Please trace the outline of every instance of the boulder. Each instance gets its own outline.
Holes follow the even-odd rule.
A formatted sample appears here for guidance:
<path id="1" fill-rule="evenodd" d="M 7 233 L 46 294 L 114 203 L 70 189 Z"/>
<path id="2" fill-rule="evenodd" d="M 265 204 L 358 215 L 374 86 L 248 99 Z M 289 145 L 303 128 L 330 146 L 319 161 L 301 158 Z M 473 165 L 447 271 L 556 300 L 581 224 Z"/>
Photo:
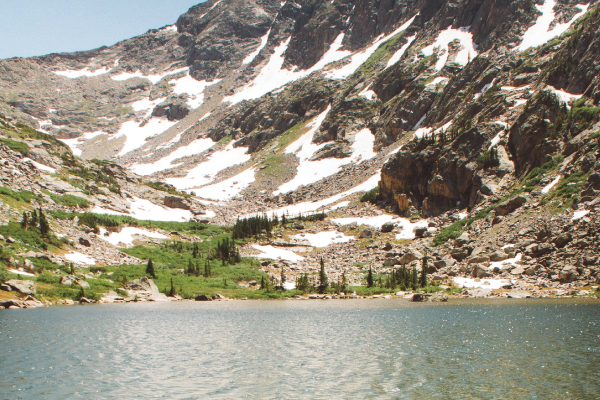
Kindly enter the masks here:
<path id="1" fill-rule="evenodd" d="M 76 276 L 72 275 L 65 275 L 61 277 L 60 284 L 63 285 L 69 285 L 69 286 L 78 281 L 78 279 Z"/>
<path id="2" fill-rule="evenodd" d="M 488 297 L 492 295 L 492 290 L 490 289 L 486 289 L 479 288 L 475 289 L 471 289 L 467 291 L 467 295 L 468 294 L 475 298 L 483 298 Z"/>
<path id="3" fill-rule="evenodd" d="M 428 233 L 428 229 L 425 227 L 417 227 L 414 229 L 414 233 L 417 238 L 422 238 L 426 237 Z"/>
<path id="4" fill-rule="evenodd" d="M 164 205 L 169 208 L 176 209 L 174 208 L 179 209 L 190 210 L 191 206 L 189 200 L 179 196 L 178 196 L 169 195 L 164 197 L 163 202 Z"/>
<path id="5" fill-rule="evenodd" d="M 461 261 L 467 258 L 468 256 L 469 255 L 467 250 L 466 249 L 458 248 L 457 249 L 453 249 L 451 253 L 452 258 L 453 258 L 458 261 Z"/>
<path id="6" fill-rule="evenodd" d="M 383 224 L 381 228 L 381 232 L 386 233 L 392 232 L 394 228 L 394 224 L 391 222 L 387 222 Z"/>
<path id="7" fill-rule="evenodd" d="M 153 295 L 155 294 L 159 294 L 160 292 L 154 283 L 153 280 L 147 277 L 142 277 L 142 278 L 128 282 L 124 285 L 124 289 L 132 291 L 145 292 L 149 292 Z"/>
<path id="8" fill-rule="evenodd" d="M 508 255 L 503 251 L 497 251 L 493 253 L 492 253 L 489 258 L 492 262 L 504 261 L 504 260 L 508 259 Z"/>
<path id="9" fill-rule="evenodd" d="M 435 293 L 430 297 L 430 301 L 435 302 L 447 302 L 448 300 L 448 295 L 443 291 L 439 291 Z"/>
<path id="10" fill-rule="evenodd" d="M 91 287 L 89 283 L 83 280 L 79 280 L 78 279 L 77 284 L 84 289 L 90 289 Z"/>
<path id="11" fill-rule="evenodd" d="M 392 257 L 390 258 L 386 258 L 384 261 L 383 265 L 386 266 L 392 266 L 401 264 L 398 258 Z"/>
<path id="12" fill-rule="evenodd" d="M 371 229 L 364 229 L 360 232 L 359 237 L 362 238 L 369 238 L 373 237 L 373 233 Z"/>
<path id="13" fill-rule="evenodd" d="M 454 246 L 456 247 L 460 247 L 466 244 L 470 241 L 469 235 L 467 232 L 463 232 L 459 237 L 454 239 Z"/>
<path id="14" fill-rule="evenodd" d="M 12 279 L 14 280 L 9 280 L 4 283 L 9 286 L 14 290 L 22 294 L 27 295 L 32 295 L 36 293 L 35 281 L 23 280 L 18 280 Z"/>
<path id="15" fill-rule="evenodd" d="M 497 215 L 502 216 L 508 215 L 526 203 L 527 201 L 526 197 L 519 195 L 508 200 L 500 204 L 496 207 L 496 211 Z"/>
<path id="16" fill-rule="evenodd" d="M 403 265 L 407 264 L 413 261 L 422 259 L 423 255 L 419 252 L 411 248 L 409 248 L 405 254 L 403 254 L 399 260 L 399 263 Z"/>
<path id="17" fill-rule="evenodd" d="M 420 293 L 416 293 L 411 296 L 410 301 L 415 302 L 424 302 L 428 300 L 428 298 L 424 295 Z"/>
<path id="18" fill-rule="evenodd" d="M 515 275 L 521 275 L 525 273 L 525 268 L 524 268 L 520 266 L 515 268 L 510 271 L 510 274 Z"/>
<path id="19" fill-rule="evenodd" d="M 577 270 L 576 267 L 572 266 L 568 266 L 566 267 L 565 267 L 560 271 L 558 276 L 560 280 L 566 282 L 570 282 L 574 281 L 577 277 L 579 275 Z"/>
<path id="20" fill-rule="evenodd" d="M 91 243 L 90 242 L 87 238 L 81 237 L 79 237 L 78 242 L 82 245 L 87 247 L 91 247 Z"/>
<path id="21" fill-rule="evenodd" d="M 479 278 L 491 277 L 492 275 L 488 268 L 482 265 L 477 264 L 474 269 L 473 274 L 473 275 L 478 277 Z"/>
<path id="22" fill-rule="evenodd" d="M 206 295 L 200 295 L 195 297 L 195 301 L 212 301 L 212 298 Z"/>
<path id="23" fill-rule="evenodd" d="M 511 298 L 517 299 L 530 298 L 532 297 L 530 293 L 526 291 L 522 290 L 512 290 L 512 291 L 508 293 L 508 297 Z"/>
<path id="24" fill-rule="evenodd" d="M 479 255 L 472 256 L 467 259 L 467 262 L 471 264 L 476 264 L 489 262 L 491 260 L 490 259 L 487 255 L 483 254 L 479 254 Z"/>
<path id="25" fill-rule="evenodd" d="M 552 240 L 552 243 L 558 248 L 562 248 L 566 246 L 567 244 L 573 240 L 572 234 L 567 232 L 560 235 L 556 237 Z"/>
<path id="26" fill-rule="evenodd" d="M 226 299 L 223 295 L 219 294 L 216 294 L 212 296 L 212 299 L 215 300 L 226 300 Z"/>

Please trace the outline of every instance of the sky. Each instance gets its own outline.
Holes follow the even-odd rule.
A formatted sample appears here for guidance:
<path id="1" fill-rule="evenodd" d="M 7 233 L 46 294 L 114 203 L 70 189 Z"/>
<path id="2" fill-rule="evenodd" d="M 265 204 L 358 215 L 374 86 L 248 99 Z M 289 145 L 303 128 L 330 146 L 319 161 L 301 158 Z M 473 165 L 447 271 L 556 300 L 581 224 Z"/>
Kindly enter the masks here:
<path id="1" fill-rule="evenodd" d="M 148 30 L 174 24 L 179 16 L 184 13 L 191 7 L 206 0 L 0 0 L 0 58 L 25 57 L 61 52 L 69 52 L 87 50 L 110 44 L 144 33 Z"/>

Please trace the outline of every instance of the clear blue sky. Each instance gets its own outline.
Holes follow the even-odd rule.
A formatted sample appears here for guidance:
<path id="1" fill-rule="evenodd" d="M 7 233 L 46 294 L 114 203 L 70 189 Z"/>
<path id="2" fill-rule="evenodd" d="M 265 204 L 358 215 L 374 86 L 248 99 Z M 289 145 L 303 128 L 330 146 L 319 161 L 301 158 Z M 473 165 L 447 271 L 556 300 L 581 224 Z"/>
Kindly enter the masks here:
<path id="1" fill-rule="evenodd" d="M 178 17 L 193 6 L 206 0 L 0 0 L 0 59 L 19 56 L 24 57 L 60 52 L 67 52 L 87 50 L 114 43 L 143 33 L 150 29 L 157 28 L 175 23 Z"/>

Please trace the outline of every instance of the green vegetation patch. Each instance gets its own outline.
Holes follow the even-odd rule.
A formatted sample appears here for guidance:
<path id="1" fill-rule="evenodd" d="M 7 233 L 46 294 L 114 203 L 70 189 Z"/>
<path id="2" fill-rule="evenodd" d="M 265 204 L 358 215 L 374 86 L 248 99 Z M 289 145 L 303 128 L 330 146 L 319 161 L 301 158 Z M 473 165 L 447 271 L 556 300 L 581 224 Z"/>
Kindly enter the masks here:
<path id="1" fill-rule="evenodd" d="M 64 195 L 48 194 L 54 202 L 68 207 L 72 207 L 88 208 L 91 204 L 91 202 L 81 197 L 76 196 L 68 194 Z"/>
<path id="2" fill-rule="evenodd" d="M 16 192 L 4 186 L 0 186 L 0 194 L 11 198 L 20 202 L 31 204 L 31 200 L 35 200 L 39 202 L 44 202 L 43 198 L 34 194 L 33 192 L 24 190 Z"/>

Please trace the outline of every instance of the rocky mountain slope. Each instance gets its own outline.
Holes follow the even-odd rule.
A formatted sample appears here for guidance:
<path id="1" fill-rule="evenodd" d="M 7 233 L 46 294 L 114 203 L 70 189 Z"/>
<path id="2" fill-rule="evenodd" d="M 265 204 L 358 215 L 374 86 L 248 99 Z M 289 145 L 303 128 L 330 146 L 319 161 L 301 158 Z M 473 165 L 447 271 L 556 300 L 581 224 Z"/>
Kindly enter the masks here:
<path id="1" fill-rule="evenodd" d="M 24 156 L 43 166 L 60 169 L 62 178 L 43 173 L 33 186 L 5 181 L 12 190 L 29 190 L 49 201 L 62 193 L 87 199 L 97 214 L 122 213 L 142 220 L 182 209 L 176 218 L 204 220 L 223 226 L 256 214 L 297 216 L 326 211 L 326 219 L 282 228 L 277 235 L 241 249 L 243 254 L 283 260 L 295 275 L 316 272 L 321 256 L 332 263 L 331 278 L 338 281 L 346 271 L 352 282 L 359 285 L 369 265 L 385 277 L 394 265 L 421 265 L 425 256 L 434 257 L 430 273 L 438 281 L 477 287 L 487 284 L 567 291 L 597 283 L 597 220 L 600 169 L 598 145 L 600 128 L 599 41 L 600 12 L 596 1 L 581 4 L 572 0 L 508 1 L 467 0 L 457 1 L 259 1 L 221 0 L 199 4 L 180 17 L 177 23 L 110 46 L 85 52 L 0 61 L 0 111 L 9 118 L 5 124 L 21 121 L 48 135 L 44 144 L 30 145 Z M 268 264 L 263 269 L 275 277 L 281 265 Z M 33 168 L 7 152 L 4 159 Z M 97 181 L 106 172 L 118 183 Z M 70 157 L 63 143 L 80 159 Z M 474 277 L 464 283 L 456 277 Z"/>

